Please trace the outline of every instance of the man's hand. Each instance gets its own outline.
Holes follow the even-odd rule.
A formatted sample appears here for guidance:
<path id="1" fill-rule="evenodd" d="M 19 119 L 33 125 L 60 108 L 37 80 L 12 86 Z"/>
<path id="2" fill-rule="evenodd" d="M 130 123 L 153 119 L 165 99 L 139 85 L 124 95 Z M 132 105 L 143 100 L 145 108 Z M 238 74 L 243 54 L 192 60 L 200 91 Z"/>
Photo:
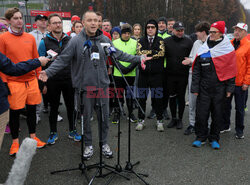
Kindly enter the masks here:
<path id="1" fill-rule="evenodd" d="M 245 91 L 247 90 L 249 86 L 245 84 L 242 85 L 242 90 Z"/>
<path id="2" fill-rule="evenodd" d="M 112 68 L 109 67 L 108 70 L 108 75 L 111 75 L 112 73 Z"/>
<path id="3" fill-rule="evenodd" d="M 47 86 L 45 85 L 42 92 L 43 94 L 47 94 Z"/>
<path id="4" fill-rule="evenodd" d="M 198 93 L 192 93 L 197 96 L 198 96 Z"/>
<path id="5" fill-rule="evenodd" d="M 49 61 L 51 60 L 43 56 L 38 58 L 41 64 L 41 66 L 45 66 L 48 62 Z"/>
<path id="6" fill-rule="evenodd" d="M 40 80 L 44 82 L 46 82 L 48 79 L 48 77 L 45 71 L 44 70 L 40 72 L 39 79 Z"/>
<path id="7" fill-rule="evenodd" d="M 152 59 L 152 57 L 148 57 L 145 55 L 141 55 L 141 66 L 144 71 L 146 67 L 146 66 L 145 62 Z"/>
<path id="8" fill-rule="evenodd" d="M 190 58 L 186 57 L 185 56 L 185 60 L 182 61 L 183 66 L 184 65 L 188 65 L 192 62 Z"/>
<path id="9" fill-rule="evenodd" d="M 226 96 L 227 98 L 231 96 L 231 92 L 227 92 Z"/>

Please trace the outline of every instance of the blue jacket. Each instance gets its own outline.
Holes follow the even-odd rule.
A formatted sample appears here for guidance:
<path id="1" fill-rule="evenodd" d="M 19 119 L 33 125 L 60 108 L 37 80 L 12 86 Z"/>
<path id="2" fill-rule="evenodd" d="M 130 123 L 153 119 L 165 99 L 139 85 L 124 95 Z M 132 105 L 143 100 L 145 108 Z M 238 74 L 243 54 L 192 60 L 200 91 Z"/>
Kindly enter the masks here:
<path id="1" fill-rule="evenodd" d="M 7 75 L 16 76 L 20 76 L 41 66 L 41 64 L 39 60 L 38 59 L 30 60 L 22 62 L 16 64 L 12 63 L 10 59 L 9 59 L 4 55 L 0 52 L 0 71 L 5 74 Z M 0 114 L 1 114 L 8 110 L 9 106 L 8 99 L 7 100 L 8 95 L 8 91 L 0 76 Z"/>

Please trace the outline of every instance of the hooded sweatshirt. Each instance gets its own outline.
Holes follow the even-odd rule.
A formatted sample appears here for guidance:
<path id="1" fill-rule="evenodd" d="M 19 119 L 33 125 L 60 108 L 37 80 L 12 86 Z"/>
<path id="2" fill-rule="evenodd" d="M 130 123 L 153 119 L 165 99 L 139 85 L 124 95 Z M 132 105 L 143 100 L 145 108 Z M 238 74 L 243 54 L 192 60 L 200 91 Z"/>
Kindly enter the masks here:
<path id="1" fill-rule="evenodd" d="M 71 39 L 66 47 L 62 52 L 51 65 L 48 69 L 45 70 L 48 76 L 48 77 L 52 77 L 59 71 L 67 66 L 71 64 L 72 83 L 74 88 L 82 89 L 85 91 L 93 91 L 88 87 L 108 88 L 110 82 L 106 66 L 107 57 L 104 51 L 103 47 L 108 45 L 113 47 L 113 45 L 109 38 L 103 35 L 102 31 L 98 29 L 94 37 L 87 37 L 86 33 L 84 28 L 79 34 Z M 135 62 L 139 63 L 142 57 L 138 56 L 134 56 L 124 53 L 117 49 L 113 55 L 118 60 L 130 62 Z M 99 59 L 91 59 L 91 50 L 93 50 L 93 46 L 97 46 L 98 50 L 94 52 L 99 53 Z M 90 40 L 92 44 L 92 47 L 84 51 L 84 44 L 86 40 Z"/>

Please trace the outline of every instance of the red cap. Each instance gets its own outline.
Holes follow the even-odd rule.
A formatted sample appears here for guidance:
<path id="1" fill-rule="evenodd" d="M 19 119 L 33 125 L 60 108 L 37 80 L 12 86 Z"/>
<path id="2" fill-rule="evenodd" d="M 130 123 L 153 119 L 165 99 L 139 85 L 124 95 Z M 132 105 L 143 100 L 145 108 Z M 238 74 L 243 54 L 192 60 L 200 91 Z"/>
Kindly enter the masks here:
<path id="1" fill-rule="evenodd" d="M 75 15 L 71 17 L 71 22 L 73 22 L 79 20 L 80 22 L 80 17 L 76 15 Z"/>
<path id="2" fill-rule="evenodd" d="M 214 23 L 210 26 L 215 28 L 218 29 L 223 35 L 225 32 L 225 22 L 223 21 L 219 21 Z"/>

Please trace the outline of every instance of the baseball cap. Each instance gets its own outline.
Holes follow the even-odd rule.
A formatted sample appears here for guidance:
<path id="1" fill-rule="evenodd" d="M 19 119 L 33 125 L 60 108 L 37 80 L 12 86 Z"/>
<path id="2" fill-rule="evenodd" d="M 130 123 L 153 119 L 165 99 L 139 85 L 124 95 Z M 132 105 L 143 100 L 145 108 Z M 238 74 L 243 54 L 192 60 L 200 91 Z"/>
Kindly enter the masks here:
<path id="1" fill-rule="evenodd" d="M 185 29 L 184 24 L 181 22 L 177 21 L 173 26 L 173 29 L 178 30 L 180 30 Z"/>
<path id="2" fill-rule="evenodd" d="M 248 25 L 244 23 L 239 23 L 236 25 L 232 27 L 235 28 L 237 27 L 246 31 L 248 31 Z"/>
<path id="3" fill-rule="evenodd" d="M 40 14 L 35 17 L 35 21 L 44 19 L 47 20 L 48 20 L 47 16 L 45 16 Z"/>

